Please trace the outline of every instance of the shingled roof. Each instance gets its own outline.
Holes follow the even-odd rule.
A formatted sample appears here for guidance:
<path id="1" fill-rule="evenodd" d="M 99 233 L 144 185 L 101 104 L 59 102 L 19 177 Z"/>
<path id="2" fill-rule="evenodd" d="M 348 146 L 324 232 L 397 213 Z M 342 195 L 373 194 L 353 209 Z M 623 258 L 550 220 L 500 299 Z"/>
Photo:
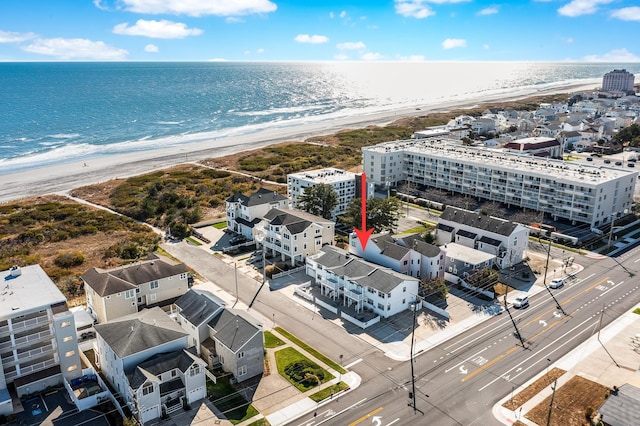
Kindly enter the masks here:
<path id="1" fill-rule="evenodd" d="M 602 417 L 602 419 L 607 425 L 616 426 L 627 426 L 640 424 L 640 388 L 639 388 L 628 383 L 621 386 L 616 393 L 611 393 L 600 408 L 597 410 Z"/>
<path id="2" fill-rule="evenodd" d="M 234 353 L 240 350 L 252 338 L 261 330 L 260 325 L 255 323 L 252 319 L 244 315 L 241 311 L 230 309 L 225 309 L 221 314 L 217 316 L 208 323 L 209 327 L 213 330 L 213 335 L 215 339 Z"/>
<path id="3" fill-rule="evenodd" d="M 475 228 L 505 236 L 511 235 L 518 225 L 515 223 L 490 216 L 450 206 L 447 206 L 442 214 L 441 213 L 440 219 L 465 225 Z M 440 228 L 440 222 L 437 227 Z"/>
<path id="4" fill-rule="evenodd" d="M 219 299 L 208 291 L 191 289 L 174 302 L 180 309 L 180 314 L 190 323 L 197 327 L 204 323 L 209 321 L 213 315 L 225 306 L 224 302 Z"/>
<path id="5" fill-rule="evenodd" d="M 185 337 L 189 335 L 159 307 L 145 310 L 101 324 L 94 325 L 96 332 L 111 348 L 121 359 L 126 357 Z"/>
<path id="6" fill-rule="evenodd" d="M 303 211 L 294 209 L 284 211 L 274 208 L 265 214 L 264 219 L 268 221 L 271 225 L 278 226 L 283 226 L 293 235 L 298 234 L 302 232 L 314 223 L 326 223 L 331 221 L 318 216 L 312 215 Z"/>
<path id="7" fill-rule="evenodd" d="M 90 269 L 81 276 L 85 283 L 95 291 L 101 297 L 118 293 L 128 290 L 135 289 L 142 284 L 182 274 L 188 272 L 187 268 L 183 263 L 173 264 L 155 255 L 154 257 L 147 260 L 124 266 L 108 270 L 97 268 Z"/>
<path id="8" fill-rule="evenodd" d="M 239 202 L 243 205 L 249 207 L 258 205 L 274 203 L 282 201 L 288 199 L 275 191 L 269 190 L 265 188 L 259 188 L 254 194 L 247 196 L 242 194 L 238 192 L 235 193 L 226 200 L 228 202 Z"/>
<path id="9" fill-rule="evenodd" d="M 197 358 L 192 355 L 185 350 L 180 350 L 171 352 L 156 354 L 145 361 L 135 366 L 131 370 L 125 373 L 132 389 L 138 389 L 147 379 L 157 381 L 157 376 L 161 374 L 172 370 L 177 369 L 184 373 L 193 365 Z M 200 360 L 199 364 L 205 363 Z"/>

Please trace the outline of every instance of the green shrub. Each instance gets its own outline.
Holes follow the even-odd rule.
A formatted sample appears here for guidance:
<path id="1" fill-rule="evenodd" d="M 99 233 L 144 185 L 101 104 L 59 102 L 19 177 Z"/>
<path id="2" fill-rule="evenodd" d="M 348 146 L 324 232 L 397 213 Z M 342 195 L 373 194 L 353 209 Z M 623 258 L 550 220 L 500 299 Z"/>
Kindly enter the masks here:
<path id="1" fill-rule="evenodd" d="M 324 370 L 319 366 L 313 362 L 307 359 L 301 359 L 290 364 L 285 367 L 284 371 L 287 376 L 289 376 L 292 381 L 308 386 L 314 386 L 322 383 L 324 376 Z"/>
<path id="2" fill-rule="evenodd" d="M 64 253 L 57 256 L 54 260 L 54 264 L 62 268 L 69 268 L 81 265 L 85 260 L 84 255 L 79 252 L 71 252 L 69 253 Z"/>

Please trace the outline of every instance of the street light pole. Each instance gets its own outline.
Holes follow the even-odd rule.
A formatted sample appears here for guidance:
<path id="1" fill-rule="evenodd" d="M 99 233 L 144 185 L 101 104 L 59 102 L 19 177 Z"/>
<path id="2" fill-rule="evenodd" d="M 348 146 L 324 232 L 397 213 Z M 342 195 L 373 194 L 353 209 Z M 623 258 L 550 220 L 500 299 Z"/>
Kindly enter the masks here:
<path id="1" fill-rule="evenodd" d="M 558 301 L 555 297 L 553 293 L 547 285 L 546 278 L 547 280 L 547 274 L 550 256 L 551 248 L 552 248 L 551 241 L 551 236 L 552 236 L 550 231 L 548 231 L 547 234 L 549 241 L 546 260 L 544 276 L 543 280 L 543 284 L 546 289 L 556 304 L 557 308 L 561 311 L 563 315 L 567 315 Z"/>
<path id="2" fill-rule="evenodd" d="M 413 311 L 413 316 L 412 329 L 410 351 L 411 377 L 412 385 L 412 390 L 411 394 L 412 400 L 412 405 L 415 415 L 417 411 L 416 402 L 415 380 L 414 367 L 414 360 L 413 356 L 414 350 L 414 342 L 415 328 L 417 305 L 413 303 L 410 305 Z"/>

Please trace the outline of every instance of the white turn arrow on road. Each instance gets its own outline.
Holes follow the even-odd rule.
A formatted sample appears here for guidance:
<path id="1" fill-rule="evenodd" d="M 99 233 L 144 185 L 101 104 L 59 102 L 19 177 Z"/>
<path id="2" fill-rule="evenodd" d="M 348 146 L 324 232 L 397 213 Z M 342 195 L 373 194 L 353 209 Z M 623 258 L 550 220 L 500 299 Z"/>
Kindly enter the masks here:
<path id="1" fill-rule="evenodd" d="M 381 417 L 379 416 L 373 416 L 372 419 L 372 424 L 373 422 L 376 426 L 380 426 L 381 424 Z"/>
<path id="2" fill-rule="evenodd" d="M 555 317 L 560 318 L 562 316 L 559 312 L 555 311 L 553 313 L 554 318 Z"/>
<path id="3" fill-rule="evenodd" d="M 539 320 L 539 324 L 540 324 L 544 327 L 548 326 L 547 325 L 546 321 L 542 320 Z"/>
<path id="4" fill-rule="evenodd" d="M 467 374 L 468 372 L 468 371 L 464 366 L 460 366 L 459 368 L 459 372 L 462 374 Z"/>

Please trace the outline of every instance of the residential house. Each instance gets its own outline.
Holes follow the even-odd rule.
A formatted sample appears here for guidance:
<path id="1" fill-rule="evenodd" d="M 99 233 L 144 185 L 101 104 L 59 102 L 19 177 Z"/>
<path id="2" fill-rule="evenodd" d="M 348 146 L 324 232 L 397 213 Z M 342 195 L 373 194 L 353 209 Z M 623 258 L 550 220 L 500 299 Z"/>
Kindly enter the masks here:
<path id="1" fill-rule="evenodd" d="M 494 132 L 496 127 L 494 119 L 486 118 L 478 118 L 471 123 L 471 127 L 472 131 L 476 134 L 480 136 L 486 136 Z"/>
<path id="2" fill-rule="evenodd" d="M 415 303 L 419 288 L 419 282 L 418 278 L 408 276 L 366 261 L 346 251 L 333 246 L 326 246 L 316 255 L 307 257 L 306 266 L 308 275 L 314 278 L 323 296 L 353 311 L 357 314 L 366 311 L 372 312 L 382 318 L 386 318 L 409 309 L 411 304 Z"/>
<path id="3" fill-rule="evenodd" d="M 237 192 L 226 200 L 226 216 L 227 228 L 249 239 L 253 238 L 252 231 L 255 224 L 259 222 L 267 212 L 273 208 L 285 209 L 289 202 L 288 198 L 281 195 L 274 191 L 263 188 L 259 188 L 254 194 L 247 196 Z"/>
<path id="4" fill-rule="evenodd" d="M 82 369 L 73 314 L 69 311 L 65 297 L 40 266 L 36 265 L 21 267 L 15 266 L 0 273 L 3 278 L 2 298 L 0 304 L 0 416 L 13 414 L 12 397 L 7 387 L 11 386 L 15 389 L 17 397 L 41 392 L 50 387 L 59 386 L 65 380 L 71 380 L 82 375 Z"/>
<path id="5" fill-rule="evenodd" d="M 504 148 L 509 150 L 527 153 L 535 156 L 557 158 L 562 156 L 562 148 L 560 143 L 556 138 L 542 137 L 531 137 L 529 138 L 519 139 L 504 145 Z"/>
<path id="6" fill-rule="evenodd" d="M 448 243 L 442 246 L 444 253 L 445 280 L 456 283 L 459 277 L 465 279 L 474 271 L 492 267 L 495 261 L 495 255 L 480 251 L 464 245 L 456 243 Z"/>
<path id="7" fill-rule="evenodd" d="M 523 261 L 528 242 L 529 229 L 519 224 L 502 219 L 454 207 L 447 206 L 438 220 L 438 224 L 436 228 L 436 238 L 438 245 L 444 245 L 453 242 L 494 256 L 497 268 L 503 269 L 517 264 Z"/>
<path id="8" fill-rule="evenodd" d="M 599 418 L 602 425 L 607 426 L 635 426 L 640 424 L 640 388 L 628 383 L 621 386 L 609 394 L 607 398 L 598 410 Z"/>
<path id="9" fill-rule="evenodd" d="M 361 257 L 369 262 L 386 267 L 403 274 L 418 278 L 431 279 L 442 275 L 444 267 L 442 262 L 443 258 L 440 248 L 425 242 L 418 234 L 397 239 L 388 234 L 372 235 L 367 244 L 365 250 L 362 250 L 362 246 L 356 234 L 352 232 L 350 239 L 349 252 Z"/>
<path id="10" fill-rule="evenodd" d="M 170 314 L 189 336 L 189 345 L 195 348 L 198 355 L 201 355 L 201 343 L 209 337 L 209 330 L 207 326 L 208 322 L 216 316 L 221 314 L 225 307 L 225 303 L 210 292 L 192 288 L 174 302 L 176 303 L 171 306 Z"/>
<path id="11" fill-rule="evenodd" d="M 264 337 L 262 325 L 245 312 L 233 309 L 224 309 L 221 313 L 215 316 L 207 324 L 209 335 L 202 343 L 202 358 L 206 360 L 210 368 L 220 367 L 225 371 L 233 375 L 235 382 L 241 382 L 263 373 L 264 363 Z"/>
<path id="12" fill-rule="evenodd" d="M 206 396 L 206 380 L 204 370 L 206 363 L 188 350 L 188 334 L 158 306 L 96 325 L 96 339 L 94 343 L 96 362 L 101 369 L 103 375 L 121 397 L 142 424 L 158 418 L 163 414 L 179 410 Z"/>
<path id="13" fill-rule="evenodd" d="M 91 314 L 101 323 L 134 313 L 148 307 L 165 305 L 173 302 L 188 290 L 188 271 L 186 266 L 180 263 L 176 264 L 163 257 L 152 255 L 149 259 L 113 269 L 106 270 L 94 267 L 82 275 L 88 308 Z"/>
<path id="14" fill-rule="evenodd" d="M 294 266 L 296 262 L 303 263 L 306 256 L 316 254 L 325 244 L 333 244 L 335 233 L 335 223 L 330 220 L 295 209 L 287 210 L 282 210 L 274 208 L 267 213 L 262 220 L 253 228 L 254 238 L 260 246 L 264 247 L 265 252 L 269 255 L 279 256 L 283 262 L 288 261 Z"/>

